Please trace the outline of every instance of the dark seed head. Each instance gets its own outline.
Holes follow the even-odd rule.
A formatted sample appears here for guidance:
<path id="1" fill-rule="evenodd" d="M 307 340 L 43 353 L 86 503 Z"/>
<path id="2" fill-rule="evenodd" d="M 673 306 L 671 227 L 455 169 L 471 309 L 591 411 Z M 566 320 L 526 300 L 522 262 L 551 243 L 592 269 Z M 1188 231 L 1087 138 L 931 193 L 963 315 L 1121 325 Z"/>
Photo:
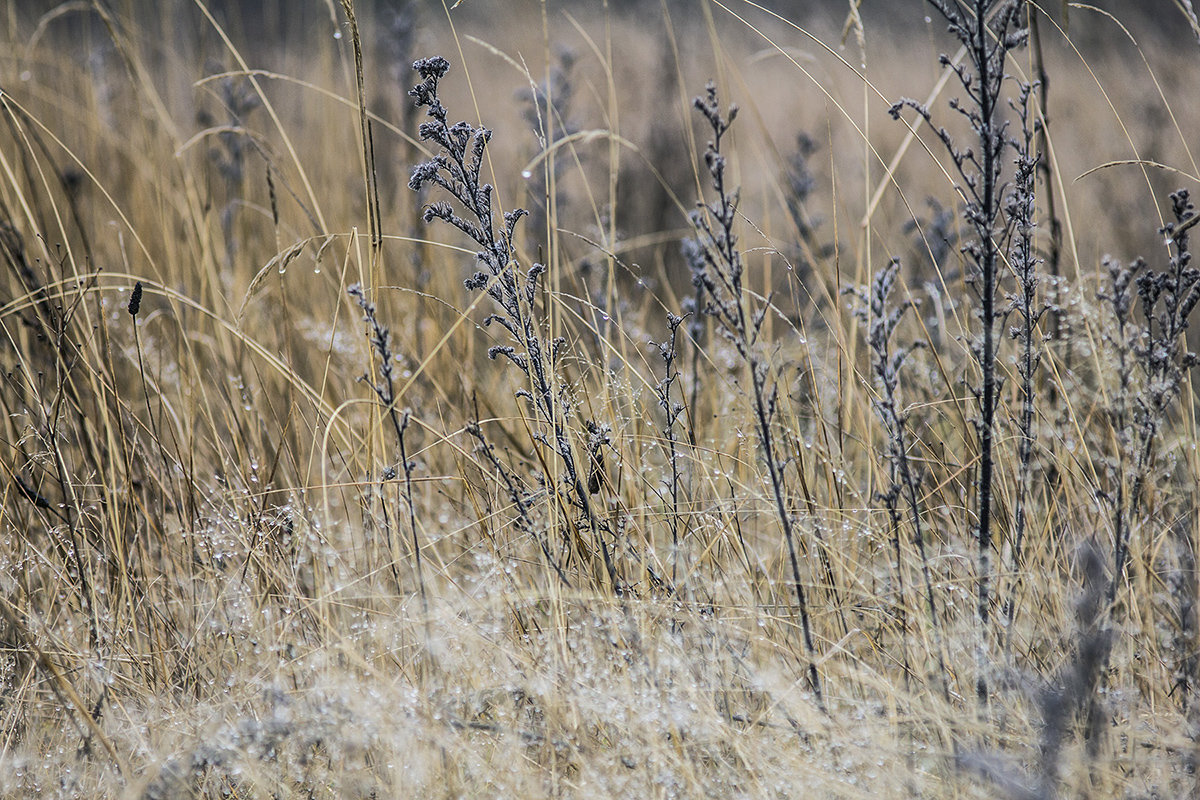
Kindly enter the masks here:
<path id="1" fill-rule="evenodd" d="M 139 280 L 135 285 L 128 306 L 128 313 L 135 318 L 139 312 L 143 293 L 143 287 Z"/>

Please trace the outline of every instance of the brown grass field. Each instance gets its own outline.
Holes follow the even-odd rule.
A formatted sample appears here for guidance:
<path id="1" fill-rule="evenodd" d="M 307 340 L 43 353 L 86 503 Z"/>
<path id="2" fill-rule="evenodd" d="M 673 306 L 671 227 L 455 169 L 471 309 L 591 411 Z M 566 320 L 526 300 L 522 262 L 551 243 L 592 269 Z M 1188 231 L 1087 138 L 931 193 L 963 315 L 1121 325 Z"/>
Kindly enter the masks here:
<path id="1" fill-rule="evenodd" d="M 1155 798 L 1200 797 L 1200 460 L 1188 323 L 1200 292 L 1186 237 L 1196 218 L 1176 192 L 1200 183 L 1200 29 L 1188 3 L 1086 5 L 998 0 L 855 4 L 710 0 L 333 1 L 0 0 L 0 798 Z M 970 17 L 979 7 L 1037 35 L 1011 40 L 993 114 L 1002 128 L 992 222 L 974 223 L 969 199 L 984 186 L 979 128 L 952 107 L 984 86 L 936 6 Z M 407 91 L 423 79 L 410 65 L 438 54 L 451 63 L 435 90 L 468 156 L 461 164 Z M 714 127 L 692 104 L 713 80 L 720 114 L 739 113 L 705 160 Z M 994 318 L 984 313 L 986 253 L 994 253 Z M 530 210 L 505 239 L 502 212 Z"/>

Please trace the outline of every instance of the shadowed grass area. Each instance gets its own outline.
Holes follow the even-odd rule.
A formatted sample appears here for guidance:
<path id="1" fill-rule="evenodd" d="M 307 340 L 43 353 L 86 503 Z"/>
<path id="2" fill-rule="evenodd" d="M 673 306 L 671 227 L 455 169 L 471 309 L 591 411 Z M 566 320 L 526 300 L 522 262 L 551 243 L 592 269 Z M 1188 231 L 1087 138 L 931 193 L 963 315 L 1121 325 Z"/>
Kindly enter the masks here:
<path id="1" fill-rule="evenodd" d="M 81 3 L 0 7 L 0 793 L 7 797 L 1180 797 L 1194 791 L 1197 738 L 1197 454 L 1189 322 L 1200 297 L 1200 273 L 1191 265 L 1195 44 L 1187 3 L 1160 16 L 982 0 L 855 13 L 770 11 L 750 2 L 513 5 L 504 12 L 400 2 L 266 4 L 254 9 L 195 4 Z"/>

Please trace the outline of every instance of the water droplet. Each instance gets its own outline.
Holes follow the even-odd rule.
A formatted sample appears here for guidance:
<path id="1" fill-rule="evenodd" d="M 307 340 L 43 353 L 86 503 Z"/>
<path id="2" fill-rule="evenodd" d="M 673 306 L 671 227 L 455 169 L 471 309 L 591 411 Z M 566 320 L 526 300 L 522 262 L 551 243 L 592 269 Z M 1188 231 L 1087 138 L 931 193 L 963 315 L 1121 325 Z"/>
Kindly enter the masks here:
<path id="1" fill-rule="evenodd" d="M 523 178 L 529 180 L 532 176 L 532 172 L 529 170 L 523 170 L 521 174 Z"/>
<path id="2" fill-rule="evenodd" d="M 335 30 L 334 35 L 335 40 L 339 40 L 343 37 L 341 31 L 336 31 Z"/>

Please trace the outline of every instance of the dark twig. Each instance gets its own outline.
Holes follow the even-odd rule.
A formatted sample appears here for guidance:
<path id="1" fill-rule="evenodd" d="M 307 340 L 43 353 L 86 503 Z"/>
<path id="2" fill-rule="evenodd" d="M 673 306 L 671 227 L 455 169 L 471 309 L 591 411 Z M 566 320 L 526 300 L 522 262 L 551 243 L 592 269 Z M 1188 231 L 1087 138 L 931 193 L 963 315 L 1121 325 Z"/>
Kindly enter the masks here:
<path id="1" fill-rule="evenodd" d="M 808 665 L 809 682 L 819 705 L 824 706 L 807 600 L 800 571 L 798 551 L 792 518 L 788 510 L 784 484 L 784 464 L 776 458 L 777 446 L 772 426 L 777 407 L 777 388 L 771 377 L 769 360 L 763 355 L 760 339 L 770 300 L 752 308 L 743 284 L 744 264 L 734 228 L 740 194 L 726 185 L 726 159 L 721 150 L 722 140 L 736 116 L 737 106 L 730 106 L 726 116 L 722 115 L 715 86 L 710 83 L 704 96 L 695 99 L 694 105 L 708 123 L 712 136 L 704 155 L 715 199 L 690 216 L 697 238 L 685 241 L 685 253 L 692 271 L 693 282 L 702 293 L 701 312 L 714 318 L 721 334 L 730 342 L 746 365 L 751 385 L 751 398 L 759 442 L 767 468 L 775 507 L 787 548 Z"/>
<path id="2" fill-rule="evenodd" d="M 997 324 L 1003 313 L 996 307 L 1002 261 L 1000 223 L 1006 190 L 1002 180 L 1004 150 L 1010 145 L 1006 122 L 1001 117 L 1001 99 L 1008 54 L 1024 45 L 1029 32 L 1020 26 L 1025 0 L 928 0 L 948 24 L 950 33 L 964 46 L 968 57 L 959 64 L 942 54 L 940 63 L 953 72 L 967 100 L 952 99 L 949 107 L 964 118 L 975 138 L 973 146 L 961 150 L 945 128 L 934 124 L 930 110 L 917 101 L 905 98 L 891 107 L 892 116 L 898 119 L 903 108 L 912 108 L 933 131 L 949 155 L 958 176 L 956 188 L 964 202 L 964 218 L 974 235 L 962 248 L 971 268 L 969 282 L 978 298 L 981 330 L 971 345 L 971 353 L 980 370 L 980 383 L 973 388 L 980 413 L 974 424 L 979 452 L 976 507 L 978 555 L 977 610 L 980 623 L 981 648 L 978 654 L 976 693 L 981 705 L 987 705 L 988 683 L 984 670 L 983 643 L 989 638 L 991 595 L 995 418 L 998 403 Z"/>
<path id="3" fill-rule="evenodd" d="M 406 436 L 411 414 L 410 410 L 398 411 L 394 382 L 394 360 L 389 329 L 380 323 L 375 304 L 368 301 L 360 284 L 354 284 L 346 290 L 356 301 L 364 314 L 364 320 L 370 328 L 372 349 L 379 359 L 380 380 L 372 384 L 372 388 L 388 416 L 395 434 L 400 454 L 400 461 L 405 480 L 404 491 L 414 559 L 414 564 L 423 610 L 428 614 L 428 599 L 423 571 L 422 556 L 417 530 L 412 485 L 412 474 L 416 465 L 408 459 Z M 394 477 L 395 471 L 389 468 L 384 477 Z"/>
<path id="4" fill-rule="evenodd" d="M 439 187 L 452 197 L 466 214 L 462 216 L 449 202 L 441 201 L 426 205 L 423 216 L 427 223 L 437 218 L 460 230 L 480 247 L 475 259 L 483 268 L 465 281 L 466 289 L 484 292 L 499 309 L 484 319 L 484 325 L 497 324 L 509 334 L 512 343 L 490 347 L 489 358 L 505 358 L 522 372 L 528 385 L 517 393 L 551 432 L 550 439 L 537 432 L 535 439 L 552 450 L 564 470 L 562 493 L 554 486 L 551 496 L 560 497 L 577 512 L 602 557 L 603 566 L 614 591 L 621 595 L 627 589 L 619 576 L 607 540 L 608 526 L 598 515 L 585 484 L 587 479 L 569 435 L 567 421 L 572 412 L 571 401 L 556 371 L 567 342 L 563 337 L 548 339 L 538 307 L 545 266 L 536 263 L 522 271 L 515 252 L 514 237 L 517 224 L 527 213 L 523 208 L 503 213 L 503 223 L 497 226 L 493 209 L 493 187 L 481 179 L 484 156 L 492 131 L 463 122 L 450 125 L 438 93 L 440 81 L 451 67 L 445 58 L 433 57 L 413 63 L 422 81 L 409 91 L 419 107 L 425 108 L 427 120 L 419 126 L 421 139 L 439 146 L 441 152 L 413 169 L 409 185 L 415 192 L 430 184 Z"/>
<path id="5" fill-rule="evenodd" d="M 887 490 L 880 493 L 888 513 L 892 529 L 902 634 L 907 647 L 907 635 L 904 611 L 905 598 L 902 555 L 899 531 L 901 520 L 900 503 L 905 505 L 921 567 L 927 609 L 934 632 L 938 663 L 944 698 L 950 699 L 942 641 L 941 622 L 936 602 L 920 512 L 920 478 L 909 457 L 908 413 L 899 398 L 901 369 L 913 349 L 926 346 L 920 341 L 892 351 L 892 339 L 898 325 L 915 303 L 909 299 L 893 306 L 890 299 L 899 271 L 899 260 L 893 259 L 887 266 L 877 272 L 869 292 L 853 290 L 863 304 L 856 312 L 867 328 L 867 342 L 872 352 L 872 373 L 877 394 L 873 407 L 884 428 L 888 441 L 885 454 L 888 467 L 889 481 Z"/>

